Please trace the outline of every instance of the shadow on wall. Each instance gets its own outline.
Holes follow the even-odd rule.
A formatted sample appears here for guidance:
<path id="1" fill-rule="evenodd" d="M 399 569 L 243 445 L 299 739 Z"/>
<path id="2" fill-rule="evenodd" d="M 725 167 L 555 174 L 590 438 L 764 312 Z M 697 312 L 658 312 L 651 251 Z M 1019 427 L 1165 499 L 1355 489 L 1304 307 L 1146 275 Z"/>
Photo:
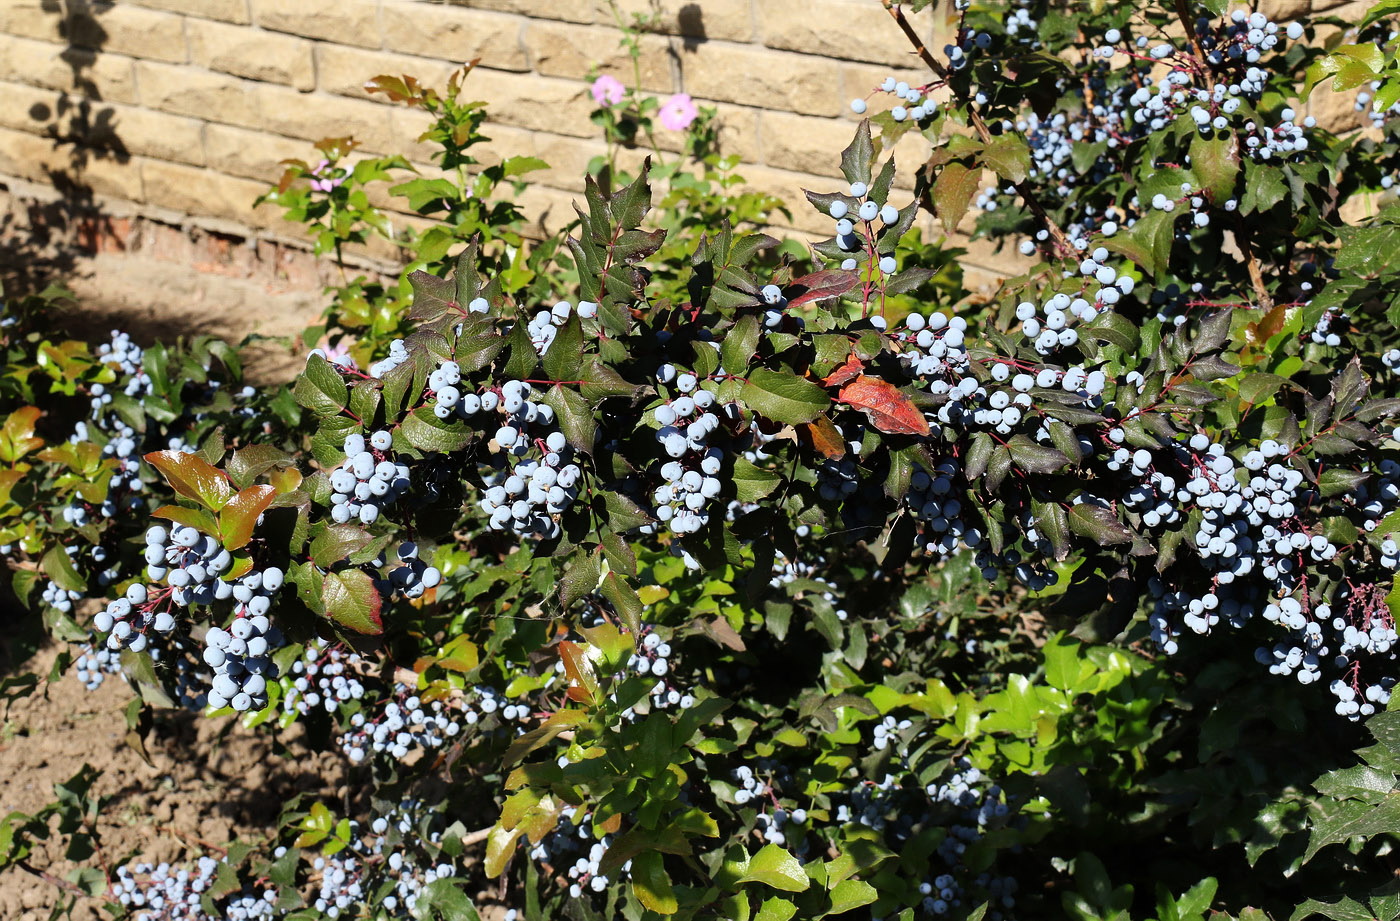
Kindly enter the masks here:
<path id="1" fill-rule="evenodd" d="M 100 209 L 87 176 L 93 164 L 102 160 L 125 165 L 131 157 L 118 135 L 114 109 L 103 105 L 100 89 L 89 75 L 108 37 L 99 19 L 114 4 L 89 0 L 42 0 L 43 12 L 62 15 L 61 34 L 66 44 L 57 56 L 71 72 L 70 89 L 55 92 L 52 103 L 35 103 L 27 114 L 41 134 L 49 139 L 56 155 L 42 166 L 48 184 L 58 193 L 58 198 L 44 202 L 12 200 L 10 211 L 0 216 L 0 281 L 14 291 L 35 291 L 49 283 L 62 281 L 75 267 L 77 255 L 95 253 L 100 239 L 111 236 L 110 220 Z"/>

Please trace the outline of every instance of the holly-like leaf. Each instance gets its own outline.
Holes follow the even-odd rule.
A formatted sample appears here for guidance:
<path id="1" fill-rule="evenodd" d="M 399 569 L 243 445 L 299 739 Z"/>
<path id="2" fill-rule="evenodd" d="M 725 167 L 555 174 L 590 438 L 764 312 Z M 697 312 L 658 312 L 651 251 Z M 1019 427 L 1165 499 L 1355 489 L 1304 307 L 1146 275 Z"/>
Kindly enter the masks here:
<path id="1" fill-rule="evenodd" d="M 777 889 L 793 892 L 805 891 L 810 885 L 810 880 L 799 861 L 787 850 L 776 844 L 768 844 L 758 851 L 749 861 L 747 869 L 739 879 L 738 883 L 760 882 Z"/>
<path id="2" fill-rule="evenodd" d="M 948 233 L 954 232 L 981 184 L 981 168 L 967 166 L 954 160 L 943 167 L 933 184 L 932 197 L 937 215 Z"/>
<path id="3" fill-rule="evenodd" d="M 840 459 L 847 454 L 847 445 L 841 432 L 826 415 L 820 415 L 811 423 L 797 428 L 803 434 L 817 452 L 828 459 Z"/>
<path id="4" fill-rule="evenodd" d="M 292 393 L 298 403 L 320 416 L 332 416 L 341 413 L 348 400 L 348 389 L 339 371 L 329 362 L 319 355 L 313 354 L 308 357 L 306 366 L 294 385 Z"/>
<path id="5" fill-rule="evenodd" d="M 27 454 L 42 447 L 45 440 L 33 435 L 35 426 L 42 413 L 36 406 L 24 406 L 9 414 L 0 430 L 0 463 L 13 464 Z"/>
<path id="6" fill-rule="evenodd" d="M 789 308 L 794 308 L 810 302 L 833 297 L 838 297 L 851 289 L 858 283 L 859 279 L 855 272 L 836 270 L 826 270 L 796 278 L 786 286 Z"/>
<path id="7" fill-rule="evenodd" d="M 383 632 L 383 624 L 381 616 L 382 599 L 371 577 L 357 568 L 325 573 L 320 600 L 328 617 L 351 630 L 365 635 L 377 635 Z"/>
<path id="8" fill-rule="evenodd" d="M 837 400 L 862 411 L 878 431 L 888 434 L 927 436 L 931 430 L 923 413 L 910 398 L 889 382 L 881 379 L 862 375 L 841 389 Z"/>
<path id="9" fill-rule="evenodd" d="M 675 914 L 678 910 L 679 904 L 670 880 L 664 869 L 662 853 L 655 850 L 645 850 L 632 859 L 631 873 L 633 888 L 639 901 L 645 908 L 663 915 Z"/>
<path id="10" fill-rule="evenodd" d="M 62 545 L 52 548 L 44 554 L 40 562 L 41 569 L 59 588 L 69 591 L 83 593 L 87 592 L 87 584 L 75 567 L 71 558 Z"/>
<path id="11" fill-rule="evenodd" d="M 791 373 L 759 368 L 751 372 L 741 391 L 741 397 L 751 409 L 772 420 L 792 425 L 810 422 L 830 405 L 830 398 L 820 385 Z"/>
<path id="12" fill-rule="evenodd" d="M 1073 532 L 1103 545 L 1132 542 L 1132 534 L 1118 519 L 1111 510 L 1095 504 L 1086 502 L 1072 506 L 1068 514 L 1069 527 Z"/>
<path id="13" fill-rule="evenodd" d="M 278 491 L 270 485 L 254 485 L 242 490 L 226 503 L 219 513 L 219 536 L 224 547 L 229 550 L 236 550 L 246 545 L 251 538 L 258 519 L 276 497 Z"/>
<path id="14" fill-rule="evenodd" d="M 160 471 L 177 495 L 199 502 L 211 511 L 218 512 L 234 495 L 234 491 L 225 474 L 196 455 L 177 451 L 166 450 L 147 454 L 144 459 Z"/>

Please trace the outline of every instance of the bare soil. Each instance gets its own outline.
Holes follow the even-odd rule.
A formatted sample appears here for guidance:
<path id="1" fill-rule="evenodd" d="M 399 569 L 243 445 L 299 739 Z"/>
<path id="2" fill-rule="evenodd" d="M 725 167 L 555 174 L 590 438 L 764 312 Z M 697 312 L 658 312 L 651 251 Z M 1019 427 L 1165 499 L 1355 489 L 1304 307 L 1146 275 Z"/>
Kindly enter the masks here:
<path id="1" fill-rule="evenodd" d="M 247 731 L 230 719 L 207 719 L 185 712 L 161 711 L 147 742 L 151 765 L 126 743 L 124 708 L 132 694 L 120 675 L 109 675 L 96 691 L 87 691 L 71 672 L 13 705 L 0 723 L 0 815 L 15 810 L 34 813 L 54 799 L 53 785 L 72 777 L 86 763 L 102 772 L 93 792 L 111 798 L 98 820 L 101 859 L 112 869 L 132 859 L 183 861 L 204 853 L 219 854 L 216 848 L 236 838 L 254 841 L 273 833 L 279 811 L 287 799 L 300 791 L 338 800 L 346 797 L 344 762 L 332 753 L 309 754 L 295 744 L 303 731 L 296 725 L 280 736 L 296 757 L 278 754 L 276 740 L 266 731 Z M 59 887 L 21 869 L 0 873 L 0 917 L 8 921 L 45 921 L 64 894 Z M 28 862 L 35 870 L 63 879 L 73 868 L 56 841 L 37 848 Z M 46 675 L 58 651 L 50 646 L 20 670 Z M 83 921 L 104 917 L 97 900 L 81 899 L 73 918 Z"/>

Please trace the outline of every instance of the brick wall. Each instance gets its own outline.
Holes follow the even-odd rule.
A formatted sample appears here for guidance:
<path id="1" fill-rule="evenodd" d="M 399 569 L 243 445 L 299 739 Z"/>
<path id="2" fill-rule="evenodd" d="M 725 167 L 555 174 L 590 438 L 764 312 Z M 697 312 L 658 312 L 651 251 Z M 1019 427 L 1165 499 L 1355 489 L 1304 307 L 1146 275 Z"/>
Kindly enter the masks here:
<path id="1" fill-rule="evenodd" d="M 419 114 L 369 97 L 364 81 L 380 73 L 410 73 L 437 84 L 460 62 L 480 58 L 469 91 L 490 104 L 491 155 L 537 154 L 552 165 L 523 196 L 522 205 L 540 230 L 569 217 L 587 161 L 604 149 L 591 122 L 587 75 L 594 66 L 630 82 L 630 67 L 605 0 L 117 0 L 0 0 L 0 184 L 10 189 L 49 187 L 91 209 L 116 207 L 135 218 L 216 229 L 227 238 L 287 237 L 292 231 L 271 208 L 253 209 L 252 202 L 280 172 L 279 159 L 309 156 L 316 138 L 354 134 L 369 153 L 406 152 L 421 163 L 427 152 L 412 143 L 424 124 Z M 641 77 L 645 88 L 661 95 L 682 90 L 720 110 L 725 150 L 741 155 L 748 184 L 789 202 L 796 231 L 829 230 L 800 197 L 803 188 L 827 188 L 855 122 L 846 104 L 890 74 L 920 77 L 904 39 L 875 0 L 618 0 L 624 15 L 658 6 L 664 31 L 642 37 Z M 1274 14 L 1338 8 L 1345 0 L 1263 0 Z M 931 9 L 913 18 L 926 40 L 937 43 L 946 16 Z M 900 162 L 910 167 L 920 159 L 922 141 L 910 137 Z M 975 249 L 969 262 L 996 271 L 999 258 Z"/>
<path id="2" fill-rule="evenodd" d="M 620 48 L 611 12 L 603 0 L 182 0 L 2 0 L 0 18 L 0 182 L 13 178 L 46 184 L 75 179 L 98 196 L 147 206 L 155 213 L 218 220 L 231 230 L 287 232 L 271 209 L 253 210 L 252 201 L 279 172 L 279 159 L 308 156 L 316 138 L 353 134 L 369 153 L 408 151 L 420 160 L 427 152 L 411 143 L 422 128 L 419 115 L 366 94 L 363 83 L 379 73 L 410 73 L 437 84 L 460 62 L 479 57 L 482 66 L 470 77 L 471 94 L 490 102 L 492 155 L 535 154 L 552 163 L 524 199 L 531 218 L 547 226 L 568 214 L 587 161 L 604 149 L 591 122 L 587 75 L 594 66 L 630 82 L 630 63 Z M 619 0 L 624 16 L 659 4 L 665 33 L 644 35 L 641 73 L 644 88 L 662 95 L 683 91 L 720 110 L 724 149 L 743 157 L 749 185 L 801 205 L 801 189 L 822 185 L 854 124 L 846 103 L 889 74 L 911 65 L 905 41 L 874 0 Z M 804 208 L 794 207 L 794 228 L 820 230 Z M 920 29 L 933 38 L 934 15 L 916 16 Z"/>

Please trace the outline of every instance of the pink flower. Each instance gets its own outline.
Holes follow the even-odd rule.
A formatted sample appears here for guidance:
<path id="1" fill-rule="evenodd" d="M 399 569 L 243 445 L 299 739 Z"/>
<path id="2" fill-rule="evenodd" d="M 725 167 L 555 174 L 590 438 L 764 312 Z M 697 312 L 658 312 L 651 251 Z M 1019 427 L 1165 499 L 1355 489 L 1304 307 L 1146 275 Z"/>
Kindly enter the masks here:
<path id="1" fill-rule="evenodd" d="M 623 84 L 611 75 L 604 75 L 597 78 L 593 84 L 591 90 L 592 95 L 598 105 L 615 105 L 623 99 L 625 92 Z"/>
<path id="2" fill-rule="evenodd" d="M 691 97 L 685 93 L 679 93 L 672 96 L 660 109 L 659 118 L 662 125 L 667 129 L 673 131 L 685 131 L 698 116 L 698 111 Z"/>

